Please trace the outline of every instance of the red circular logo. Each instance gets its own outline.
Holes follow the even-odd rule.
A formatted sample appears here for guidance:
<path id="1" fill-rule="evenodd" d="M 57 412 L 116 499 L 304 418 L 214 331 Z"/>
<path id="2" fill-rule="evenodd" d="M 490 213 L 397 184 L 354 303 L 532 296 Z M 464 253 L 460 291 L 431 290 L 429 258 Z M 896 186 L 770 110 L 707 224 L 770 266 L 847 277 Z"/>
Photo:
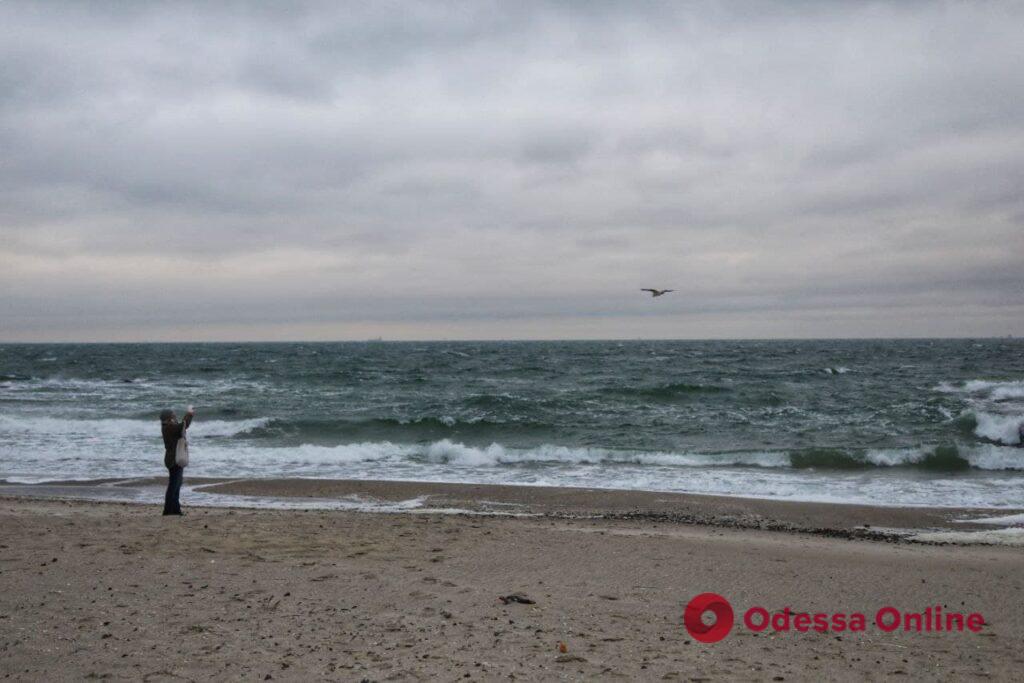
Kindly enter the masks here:
<path id="1" fill-rule="evenodd" d="M 734 612 L 729 602 L 723 596 L 713 593 L 703 593 L 694 597 L 687 605 L 684 611 L 684 623 L 688 631 L 693 638 L 704 643 L 714 643 L 723 639 L 730 631 L 734 622 Z M 702 617 L 708 610 L 715 615 L 715 622 L 709 625 L 705 624 Z"/>

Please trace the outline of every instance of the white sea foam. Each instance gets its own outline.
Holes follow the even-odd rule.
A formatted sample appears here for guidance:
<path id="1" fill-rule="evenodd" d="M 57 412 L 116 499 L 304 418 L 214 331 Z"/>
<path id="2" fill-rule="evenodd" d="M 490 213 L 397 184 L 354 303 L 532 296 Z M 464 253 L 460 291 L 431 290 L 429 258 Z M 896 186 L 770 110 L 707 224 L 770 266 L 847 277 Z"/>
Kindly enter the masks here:
<path id="1" fill-rule="evenodd" d="M 366 496 L 357 495 L 343 496 L 336 498 L 297 498 L 225 494 L 204 490 L 217 484 L 185 487 L 184 495 L 187 499 L 191 493 L 200 494 L 189 502 L 198 506 L 218 507 L 245 507 L 263 509 L 306 510 L 320 510 L 327 509 L 382 513 L 416 512 L 462 514 L 470 511 L 451 508 L 429 508 L 425 506 L 428 496 L 420 496 L 406 500 L 388 501 Z"/>
<path id="2" fill-rule="evenodd" d="M 970 466 L 977 469 L 995 471 L 1005 471 L 1024 470 L 1024 451 L 1014 447 L 1001 446 L 993 444 L 983 444 L 967 448 L 962 448 L 958 451 L 959 457 L 965 459 Z M 921 448 L 917 449 L 893 449 L 871 450 L 866 453 L 866 461 L 881 467 L 897 467 L 917 464 L 934 455 L 935 450 L 931 448 Z"/>
<path id="3" fill-rule="evenodd" d="M 1010 447 L 991 444 L 983 444 L 972 448 L 964 454 L 971 466 L 978 469 L 994 471 L 1024 471 L 1024 450 L 1016 447 Z"/>
<path id="4" fill-rule="evenodd" d="M 1000 401 L 1012 399 L 1024 398 L 1024 383 L 1014 383 L 1018 386 L 1006 386 L 997 388 L 991 393 L 991 398 L 996 401 Z"/>
<path id="5" fill-rule="evenodd" d="M 210 420 L 197 421 L 190 431 L 196 447 L 207 450 L 214 460 L 252 466 L 311 469 L 353 463 L 385 461 L 408 465 L 419 462 L 463 468 L 482 468 L 521 465 L 647 466 L 681 468 L 709 468 L 740 467 L 766 469 L 788 469 L 793 467 L 793 457 L 788 451 L 758 451 L 722 453 L 634 451 L 546 444 L 530 448 L 510 448 L 498 443 L 482 446 L 469 445 L 445 439 L 424 445 L 392 443 L 388 441 L 352 443 L 332 446 L 309 444 L 290 446 L 259 447 L 234 443 L 215 447 L 204 438 L 240 436 L 267 425 L 271 419 L 263 417 L 236 421 Z M 152 420 L 105 419 L 97 420 L 72 420 L 49 417 L 17 417 L 0 414 L 0 435 L 9 438 L 6 450 L 19 451 L 19 460 L 29 457 L 43 461 L 64 461 L 85 456 L 80 451 L 94 451 L 106 442 L 114 451 L 122 449 L 125 442 L 145 445 L 159 442 L 159 426 Z M 960 449 L 960 454 L 972 467 L 985 470 L 1024 470 L 1024 453 L 1021 449 L 993 444 Z M 866 463 L 883 468 L 914 465 L 934 455 L 934 447 L 868 450 L 861 456 Z M 828 463 L 818 466 L 828 469 Z"/>
<path id="6" fill-rule="evenodd" d="M 504 465 L 533 463 L 603 465 L 648 465 L 668 467 L 734 467 L 789 468 L 793 466 L 790 454 L 782 451 L 719 453 L 678 453 L 619 451 L 596 448 L 576 448 L 548 445 L 527 449 L 510 449 L 496 443 L 486 447 L 473 447 L 445 439 L 431 444 L 425 451 L 425 458 L 433 463 L 472 467 L 488 467 Z M 1024 470 L 1024 453 L 1018 449 L 993 445 L 982 445 L 977 447 L 960 451 L 960 455 L 973 467 L 986 470 Z M 880 467 L 897 467 L 915 465 L 933 456 L 936 451 L 933 447 L 901 449 L 876 449 L 867 451 L 863 456 L 865 462 Z"/>
<path id="7" fill-rule="evenodd" d="M 1011 398 L 1024 398 L 1024 381 L 1001 381 L 979 380 L 971 380 L 958 384 L 944 382 L 935 387 L 935 390 L 945 393 L 962 393 L 985 397 L 994 400 L 1003 400 Z"/>
<path id="8" fill-rule="evenodd" d="M 701 454 L 619 451 L 595 448 L 544 445 L 529 449 L 509 449 L 496 443 L 486 447 L 472 447 L 445 439 L 432 444 L 426 449 L 425 456 L 429 462 L 474 467 L 486 467 L 513 464 L 540 463 L 561 464 L 626 464 L 688 467 L 733 466 L 789 467 L 789 459 L 785 453 L 777 452 L 732 453 L 728 454 Z"/>
<path id="9" fill-rule="evenodd" d="M 84 436 L 125 438 L 129 437 L 158 438 L 160 433 L 159 420 L 139 420 L 108 418 L 91 420 L 0 415 L 0 433 L 9 435 L 28 434 L 58 437 L 80 437 Z M 269 424 L 270 418 L 259 418 L 233 421 L 211 420 L 196 421 L 189 431 L 190 436 L 232 436 L 245 433 Z"/>
<path id="10" fill-rule="evenodd" d="M 707 466 L 712 462 L 727 463 L 731 456 L 609 452 L 614 458 L 576 466 L 568 462 L 550 462 L 553 453 L 578 459 L 580 450 L 555 448 L 514 450 L 501 447 L 476 449 L 452 442 L 421 445 L 407 445 L 376 442 L 329 447 L 312 445 L 267 447 L 213 440 L 196 440 L 188 476 L 228 478 L 275 477 L 307 477 L 333 479 L 371 479 L 502 484 L 682 492 L 824 502 L 987 508 L 1015 508 L 1024 498 L 1024 477 L 1008 478 L 1002 473 L 981 471 L 970 477 L 931 475 L 910 478 L 894 475 L 889 468 L 830 472 L 826 478 L 814 470 L 787 468 L 785 454 L 746 454 L 747 459 L 780 465 L 759 467 Z M 71 441 L 61 446 L 26 449 L 0 441 L 0 479 L 25 482 L 163 476 L 162 447 L 157 443 L 139 448 L 110 448 Z M 511 463 L 514 458 L 533 459 L 537 464 L 523 467 L 476 464 L 489 455 Z M 442 461 L 432 462 L 427 453 L 433 447 Z M 462 458 L 465 465 L 454 465 L 443 458 Z M 678 466 L 686 461 L 700 464 L 692 467 Z M 590 448 L 590 458 L 600 455 Z"/>
<path id="11" fill-rule="evenodd" d="M 964 523 L 986 524 L 1013 527 L 1024 527 L 1024 514 L 1012 514 L 1014 515 L 995 516 L 991 517 L 958 519 L 957 522 Z"/>
<path id="12" fill-rule="evenodd" d="M 469 447 L 459 443 L 454 443 L 446 439 L 429 445 L 425 455 L 429 461 L 435 463 L 444 463 L 465 466 L 491 466 L 499 464 L 506 453 L 505 449 L 497 444 L 493 444 L 485 449 Z"/>
<path id="13" fill-rule="evenodd" d="M 921 449 L 873 449 L 866 452 L 865 456 L 865 460 L 874 465 L 882 467 L 892 467 L 905 466 L 915 464 L 923 460 L 929 455 L 929 451 Z"/>
<path id="14" fill-rule="evenodd" d="M 968 407 L 962 415 L 973 417 L 975 422 L 974 434 L 983 439 L 999 444 L 1015 446 L 1021 443 L 1021 429 L 1024 424 L 1024 407 L 1019 399 L 1024 399 L 1024 381 L 1011 380 L 1001 381 L 976 379 L 958 383 L 944 382 L 933 388 L 937 391 L 963 395 Z"/>
<path id="15" fill-rule="evenodd" d="M 1007 445 L 1016 445 L 1021 443 L 1021 427 L 1024 422 L 1024 415 L 997 414 L 978 410 L 973 412 L 976 422 L 974 432 L 977 436 Z"/>
<path id="16" fill-rule="evenodd" d="M 959 452 L 978 471 L 971 477 L 954 477 L 939 473 L 910 478 L 896 475 L 892 468 L 915 464 L 934 453 L 934 447 L 870 450 L 862 456 L 874 469 L 832 470 L 824 478 L 818 469 L 793 468 L 790 453 L 781 450 L 725 453 L 635 451 L 550 445 L 518 449 L 495 443 L 483 447 L 446 440 L 423 444 L 401 444 L 384 441 L 334 445 L 271 445 L 246 439 L 195 438 L 189 475 L 213 477 L 304 477 L 357 479 L 398 479 L 671 491 L 834 502 L 965 507 L 1012 507 L 1024 500 L 1024 478 L 1009 479 L 999 470 L 1024 470 L 1024 450 L 989 443 Z M 29 482 L 163 475 L 162 451 L 157 424 L 149 420 L 70 420 L 0 415 L 0 479 Z M 196 422 L 195 437 L 233 436 L 268 423 L 266 417 L 253 420 Z"/>
<path id="17" fill-rule="evenodd" d="M 386 442 L 364 442 L 334 446 L 323 446 L 307 444 L 294 447 L 262 448 L 249 448 L 244 451 L 249 460 L 264 460 L 269 463 L 305 465 L 330 465 L 407 459 L 418 451 L 417 446 L 397 444 Z"/>
<path id="18" fill-rule="evenodd" d="M 1008 528 L 1006 529 L 979 531 L 950 531 L 928 532 L 913 535 L 908 538 L 913 541 L 948 543 L 952 543 L 964 545 L 975 545 L 980 544 L 991 545 L 1024 546 L 1024 528 Z"/>

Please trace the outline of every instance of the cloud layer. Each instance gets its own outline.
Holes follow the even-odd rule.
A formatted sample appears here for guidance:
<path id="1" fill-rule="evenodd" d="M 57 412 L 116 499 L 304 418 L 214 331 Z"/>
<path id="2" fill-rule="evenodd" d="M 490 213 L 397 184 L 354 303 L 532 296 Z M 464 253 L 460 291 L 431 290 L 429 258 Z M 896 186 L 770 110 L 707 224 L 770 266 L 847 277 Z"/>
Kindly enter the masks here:
<path id="1" fill-rule="evenodd" d="M 314 3 L 260 7 L 247 3 L 0 3 L 0 340 L 582 337 L 1024 335 L 1024 5 L 1017 3 Z M 677 292 L 652 302 L 638 288 L 673 287 Z"/>

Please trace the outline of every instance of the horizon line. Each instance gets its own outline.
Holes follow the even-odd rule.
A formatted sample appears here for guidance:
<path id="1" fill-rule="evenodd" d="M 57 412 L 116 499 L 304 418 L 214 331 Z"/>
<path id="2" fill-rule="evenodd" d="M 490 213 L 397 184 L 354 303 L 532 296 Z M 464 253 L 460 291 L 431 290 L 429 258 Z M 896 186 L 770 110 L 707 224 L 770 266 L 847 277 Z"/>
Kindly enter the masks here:
<path id="1" fill-rule="evenodd" d="M 168 345 L 209 344 L 365 344 L 369 343 L 388 344 L 429 343 L 534 343 L 575 342 L 585 343 L 598 342 L 708 342 L 737 341 L 752 342 L 833 341 L 924 341 L 1013 340 L 1024 339 L 1011 334 L 980 336 L 903 336 L 879 337 L 680 337 L 538 338 L 477 339 L 445 338 L 389 339 L 380 338 L 358 339 L 335 339 L 245 340 L 204 340 L 200 341 L 178 340 L 94 341 L 43 341 L 39 340 L 23 341 L 0 341 L 2 346 L 29 345 L 147 345 L 164 344 Z"/>

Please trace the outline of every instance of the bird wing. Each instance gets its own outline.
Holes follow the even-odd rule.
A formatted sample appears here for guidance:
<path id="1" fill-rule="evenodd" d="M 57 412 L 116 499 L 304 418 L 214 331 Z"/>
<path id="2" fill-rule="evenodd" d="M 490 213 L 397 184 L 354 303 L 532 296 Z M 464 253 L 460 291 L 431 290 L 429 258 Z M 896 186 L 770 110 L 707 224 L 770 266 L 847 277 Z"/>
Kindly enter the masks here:
<path id="1" fill-rule="evenodd" d="M 658 291 L 657 290 L 649 288 L 641 288 L 640 292 L 641 291 L 655 293 Z"/>

